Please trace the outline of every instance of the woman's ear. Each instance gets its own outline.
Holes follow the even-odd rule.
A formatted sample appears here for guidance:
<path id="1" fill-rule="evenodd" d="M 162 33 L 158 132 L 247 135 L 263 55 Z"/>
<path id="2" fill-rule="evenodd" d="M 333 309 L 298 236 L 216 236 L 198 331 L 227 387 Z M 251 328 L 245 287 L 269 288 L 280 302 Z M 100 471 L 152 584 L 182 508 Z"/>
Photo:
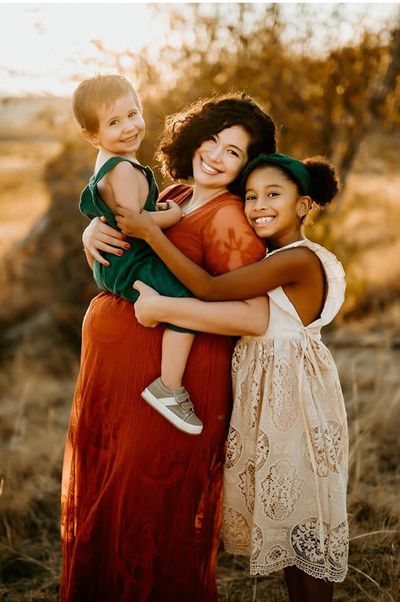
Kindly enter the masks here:
<path id="1" fill-rule="evenodd" d="M 298 217 L 303 218 L 307 215 L 310 210 L 312 206 L 312 201 L 311 197 L 307 196 L 302 196 L 297 199 L 296 211 L 298 216 Z"/>

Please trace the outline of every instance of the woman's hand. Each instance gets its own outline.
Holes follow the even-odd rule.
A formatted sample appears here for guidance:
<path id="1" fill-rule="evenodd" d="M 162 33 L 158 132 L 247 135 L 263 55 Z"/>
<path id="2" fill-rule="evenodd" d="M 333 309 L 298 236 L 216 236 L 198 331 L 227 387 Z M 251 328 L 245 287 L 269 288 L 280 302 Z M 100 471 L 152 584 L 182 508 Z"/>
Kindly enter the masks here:
<path id="1" fill-rule="evenodd" d="M 138 321 L 141 325 L 148 327 L 153 327 L 157 326 L 159 322 L 156 317 L 157 304 L 160 297 L 159 293 L 146 284 L 140 281 L 135 281 L 133 287 L 139 291 L 140 295 L 137 301 L 135 302 L 134 307 L 135 314 Z"/>
<path id="2" fill-rule="evenodd" d="M 109 266 L 109 262 L 103 258 L 99 251 L 104 251 L 116 255 L 122 255 L 124 250 L 129 249 L 130 245 L 125 240 L 125 235 L 102 221 L 101 219 L 96 217 L 90 223 L 83 232 L 82 239 L 84 245 L 89 254 L 100 263 L 106 266 Z"/>
<path id="3" fill-rule="evenodd" d="M 115 219 L 118 226 L 122 231 L 125 234 L 131 237 L 140 238 L 146 240 L 156 230 L 158 230 L 158 227 L 153 221 L 148 213 L 143 210 L 139 214 L 136 212 L 121 206 L 117 204 Z"/>

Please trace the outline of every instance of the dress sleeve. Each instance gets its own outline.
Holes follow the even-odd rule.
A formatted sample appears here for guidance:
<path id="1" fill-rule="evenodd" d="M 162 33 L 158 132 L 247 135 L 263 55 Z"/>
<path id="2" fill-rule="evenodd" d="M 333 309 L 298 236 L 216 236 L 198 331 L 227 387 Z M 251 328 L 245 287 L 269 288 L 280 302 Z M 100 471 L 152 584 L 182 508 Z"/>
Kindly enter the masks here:
<path id="1" fill-rule="evenodd" d="M 207 222 L 203 229 L 203 241 L 205 268 L 211 275 L 217 275 L 259 260 L 265 257 L 265 242 L 256 235 L 245 217 L 242 204 L 236 201 L 225 203 Z"/>
<path id="2" fill-rule="evenodd" d="M 172 200 L 179 203 L 182 195 L 187 194 L 191 187 L 185 184 L 172 184 L 166 188 L 159 194 L 158 201 L 164 201 L 168 199 Z"/>

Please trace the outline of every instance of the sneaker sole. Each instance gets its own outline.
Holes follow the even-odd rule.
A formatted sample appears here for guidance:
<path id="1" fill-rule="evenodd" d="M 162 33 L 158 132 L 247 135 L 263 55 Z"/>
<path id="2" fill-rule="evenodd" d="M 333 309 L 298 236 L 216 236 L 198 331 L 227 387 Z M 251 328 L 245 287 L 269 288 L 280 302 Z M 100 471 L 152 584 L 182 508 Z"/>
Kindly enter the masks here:
<path id="1" fill-rule="evenodd" d="M 181 420 L 174 414 L 171 412 L 146 388 L 141 395 L 144 400 L 154 409 L 160 414 L 168 421 L 180 430 L 188 434 L 197 435 L 201 433 L 203 429 L 203 426 L 192 425 Z"/>

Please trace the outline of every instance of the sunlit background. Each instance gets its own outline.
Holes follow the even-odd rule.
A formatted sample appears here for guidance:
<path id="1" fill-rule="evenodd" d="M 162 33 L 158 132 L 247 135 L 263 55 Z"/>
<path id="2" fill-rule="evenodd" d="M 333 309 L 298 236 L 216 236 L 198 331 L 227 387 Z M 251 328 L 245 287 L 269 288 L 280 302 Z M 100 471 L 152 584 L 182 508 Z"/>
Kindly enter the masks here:
<path id="1" fill-rule="evenodd" d="M 398 371 L 400 349 L 400 5 L 396 3 L 284 3 L 145 3 L 0 3 L 0 439 L 0 599 L 10 602 L 56 602 L 60 571 L 59 520 L 59 484 L 63 446 L 79 362 L 82 319 L 88 304 L 97 291 L 82 251 L 81 233 L 87 222 L 78 212 L 78 196 L 93 171 L 94 150 L 82 141 L 71 111 L 70 94 L 82 78 L 100 72 L 122 72 L 139 88 L 146 121 L 146 135 L 140 150 L 139 160 L 153 168 L 160 188 L 171 182 L 161 174 L 154 152 L 166 117 L 201 97 L 238 90 L 251 94 L 276 121 L 279 149 L 301 158 L 320 153 L 335 162 L 344 186 L 332 208 L 314 217 L 305 234 L 335 252 L 345 267 L 347 280 L 346 301 L 332 328 L 326 329 L 322 337 L 334 354 L 345 396 L 351 437 L 349 497 L 350 537 L 350 569 L 346 581 L 337 587 L 337 602 L 396 602 L 400 588 L 400 503 L 400 384 Z M 246 560 L 221 552 L 216 566 L 220 599 L 229 602 L 287 602 L 281 574 L 250 580 Z"/>
<path id="2" fill-rule="evenodd" d="M 119 3 L 0 3 L 0 95 L 50 94 L 62 96 L 71 94 L 78 76 L 86 76 L 111 66 L 106 53 L 140 52 L 145 48 L 156 61 L 158 49 L 167 42 L 178 49 L 182 43 L 182 32 L 174 33 L 169 26 L 170 13 L 176 11 L 181 14 L 190 13 L 185 4 Z M 282 5 L 282 13 L 286 21 L 286 34 L 288 41 L 308 35 L 309 51 L 325 52 L 332 47 L 355 42 L 366 28 L 371 31 L 378 31 L 391 23 L 398 9 L 396 3 L 369 4 L 359 3 L 336 4 L 332 3 L 310 4 L 309 10 L 314 11 L 312 36 L 305 30 L 306 24 L 297 18 L 296 7 L 291 3 Z M 219 4 L 219 9 L 225 18 L 225 25 L 235 26 L 236 13 L 230 9 L 233 3 Z M 199 8 L 203 14 L 212 14 L 215 6 L 201 2 Z M 334 13 L 339 14 L 338 27 L 333 30 L 327 26 Z M 262 5 L 252 4 L 254 16 L 262 10 Z M 184 37 L 190 39 L 191 29 L 196 27 L 194 21 Z M 129 58 L 122 61 L 122 66 L 129 67 Z"/>

